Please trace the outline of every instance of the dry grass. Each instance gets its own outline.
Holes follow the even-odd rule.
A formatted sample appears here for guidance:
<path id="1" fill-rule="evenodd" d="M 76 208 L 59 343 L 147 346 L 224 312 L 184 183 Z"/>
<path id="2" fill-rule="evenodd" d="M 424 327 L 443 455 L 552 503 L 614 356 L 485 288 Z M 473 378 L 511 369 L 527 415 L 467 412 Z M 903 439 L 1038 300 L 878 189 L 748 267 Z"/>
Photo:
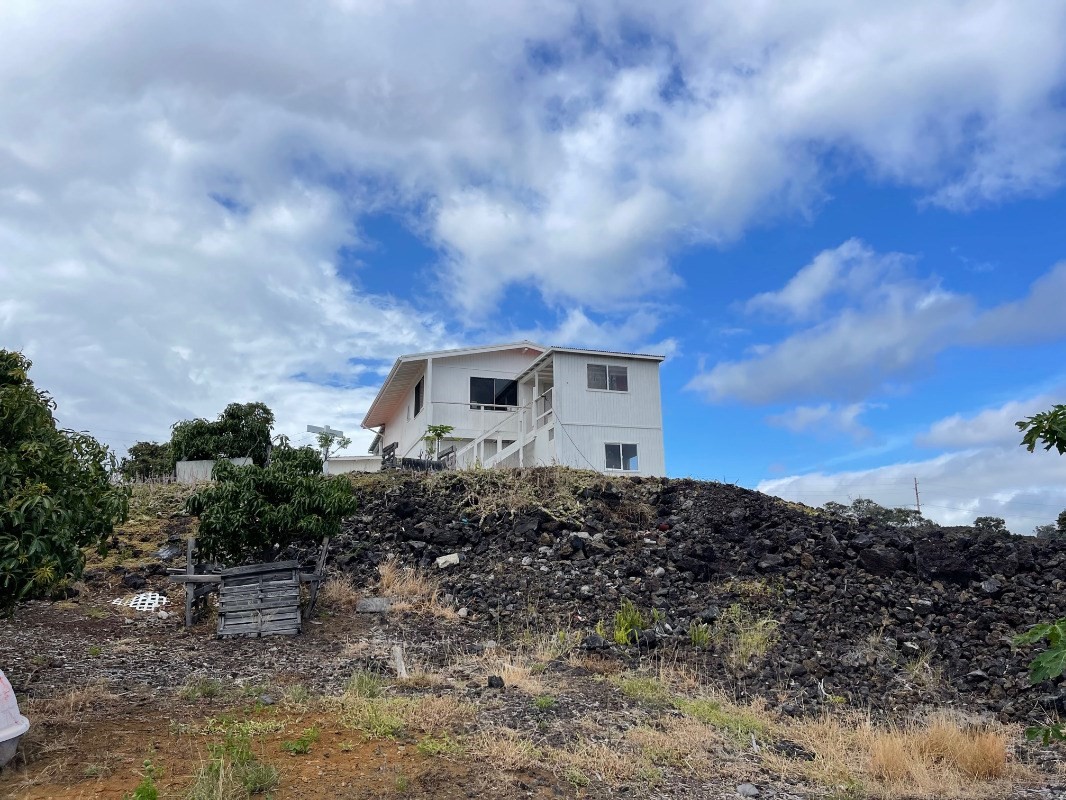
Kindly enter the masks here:
<path id="1" fill-rule="evenodd" d="M 379 566 L 379 594 L 394 601 L 390 608 L 390 612 L 410 612 L 427 614 L 446 619 L 456 618 L 456 611 L 442 602 L 439 581 L 424 571 L 411 567 L 400 567 L 392 558 Z"/>
<path id="2" fill-rule="evenodd" d="M 512 687 L 524 693 L 535 696 L 544 693 L 544 686 L 541 680 L 532 672 L 531 668 L 506 658 L 495 657 L 485 659 L 485 666 L 488 675 L 497 675 L 502 678 L 506 687 Z"/>
<path id="3" fill-rule="evenodd" d="M 1024 768 L 1011 762 L 1008 754 L 1011 738 L 1020 732 L 999 725 L 971 726 L 943 714 L 905 725 L 887 728 L 875 725 L 869 718 L 853 714 L 828 716 L 813 720 L 792 722 L 778 727 L 779 734 L 816 754 L 813 761 L 794 761 L 764 750 L 763 760 L 770 769 L 785 775 L 802 777 L 825 786 L 842 787 L 860 787 L 867 795 L 889 798 L 990 798 L 1007 794 L 1014 781 L 1028 775 Z"/>
<path id="4" fill-rule="evenodd" d="M 758 616 L 740 604 L 734 604 L 727 609 L 715 623 L 711 631 L 711 639 L 726 651 L 729 659 L 735 666 L 743 666 L 755 661 L 763 660 L 779 638 L 779 622 L 771 616 Z"/>
<path id="5" fill-rule="evenodd" d="M 354 612 L 361 595 L 349 576 L 339 575 L 333 575 L 324 581 L 318 593 L 317 600 L 319 607 L 334 613 L 349 613 Z"/>
<path id="6" fill-rule="evenodd" d="M 45 725 L 57 725 L 71 722 L 79 718 L 87 710 L 95 708 L 106 708 L 107 704 L 117 699 L 117 695 L 111 692 L 107 680 L 100 679 L 72 689 L 62 694 L 49 698 L 30 698 L 22 702 L 24 714 L 33 718 L 36 724 Z"/>
<path id="7" fill-rule="evenodd" d="M 377 690 L 368 693 L 355 687 L 344 695 L 327 701 L 327 707 L 332 706 L 342 724 L 361 731 L 369 739 L 377 739 L 398 737 L 412 730 L 436 736 L 446 736 L 464 731 L 476 718 L 476 707 L 448 696 L 425 695 L 410 697 L 389 696 Z"/>

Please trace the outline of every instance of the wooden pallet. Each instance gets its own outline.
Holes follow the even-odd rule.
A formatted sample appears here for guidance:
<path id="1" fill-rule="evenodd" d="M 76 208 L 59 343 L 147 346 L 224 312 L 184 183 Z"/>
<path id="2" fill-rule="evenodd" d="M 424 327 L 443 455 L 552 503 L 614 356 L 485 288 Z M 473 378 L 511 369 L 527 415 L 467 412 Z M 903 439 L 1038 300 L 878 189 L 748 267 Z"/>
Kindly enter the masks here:
<path id="1" fill-rule="evenodd" d="M 222 571 L 219 593 L 218 637 L 238 636 L 295 635 L 301 631 L 300 596 L 301 579 L 297 560 L 232 568 Z"/>

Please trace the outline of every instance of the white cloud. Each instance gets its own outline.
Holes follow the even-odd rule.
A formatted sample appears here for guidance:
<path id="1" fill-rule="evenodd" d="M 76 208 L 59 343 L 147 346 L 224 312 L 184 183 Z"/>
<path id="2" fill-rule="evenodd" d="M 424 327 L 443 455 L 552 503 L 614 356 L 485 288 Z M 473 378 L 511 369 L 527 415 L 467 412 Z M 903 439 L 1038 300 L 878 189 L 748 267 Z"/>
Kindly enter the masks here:
<path id="1" fill-rule="evenodd" d="M 875 404 L 860 403 L 838 406 L 826 403 L 816 406 L 800 406 L 767 418 L 768 423 L 797 433 L 811 431 L 824 434 L 844 433 L 856 440 L 866 439 L 872 432 L 858 420 L 861 415 L 872 408 L 882 407 Z"/>
<path id="2" fill-rule="evenodd" d="M 714 400 L 733 398 L 754 404 L 812 398 L 859 399 L 884 388 L 888 380 L 907 377 L 932 364 L 937 354 L 952 346 L 1051 341 L 1066 334 L 1066 318 L 1054 309 L 1066 291 L 1066 264 L 1058 265 L 1034 282 L 1022 299 L 979 311 L 973 298 L 942 289 L 934 279 L 918 280 L 901 269 L 909 260 L 898 253 L 879 257 L 854 239 L 838 248 L 822 252 L 779 292 L 757 295 L 748 303 L 748 310 L 773 307 L 787 309 L 802 321 L 830 295 L 841 295 L 844 304 L 830 312 L 822 312 L 817 323 L 800 329 L 776 343 L 762 343 L 750 349 L 751 358 L 720 362 L 708 370 L 701 370 L 687 386 Z"/>
<path id="3" fill-rule="evenodd" d="M 1014 2 L 909 2 L 878 6 L 698 4 L 358 2 L 291 4 L 61 0 L 0 3 L 0 93 L 0 336 L 37 358 L 36 377 L 55 392 L 71 425 L 126 428 L 121 437 L 161 436 L 160 428 L 183 415 L 215 413 L 229 399 L 265 399 L 291 428 L 311 420 L 352 427 L 373 388 L 325 388 L 362 379 L 351 358 L 379 359 L 444 343 L 440 322 L 421 308 L 482 309 L 514 283 L 530 286 L 561 306 L 603 312 L 680 286 L 667 258 L 679 246 L 730 239 L 766 216 L 812 212 L 823 199 L 823 155 L 832 152 L 834 165 L 928 192 L 931 201 L 963 207 L 1046 190 L 1063 182 L 1064 114 L 1055 97 L 1066 74 L 1066 8 Z M 445 256 L 437 279 L 447 301 L 414 306 L 357 292 L 335 272 L 338 248 L 359 246 L 358 222 L 367 211 L 400 211 Z M 901 365 L 943 326 L 908 297 L 886 304 L 887 340 L 841 356 L 855 370 L 866 358 Z M 744 378 L 723 374 L 719 388 L 732 393 Z M 915 341 L 898 330 L 916 322 L 926 330 Z M 952 317 L 951 296 L 934 300 Z"/>
<path id="4" fill-rule="evenodd" d="M 914 480 L 918 480 L 923 516 L 945 525 L 969 525 L 978 516 L 1003 517 L 1014 533 L 1031 533 L 1035 526 L 1053 522 L 1060 511 L 1066 508 L 1066 459 L 1053 452 L 1028 453 L 1020 444 L 1021 436 L 1014 423 L 1061 401 L 1061 394 L 1055 391 L 1008 402 L 970 414 L 955 414 L 936 421 L 915 439 L 917 444 L 949 450 L 935 458 L 891 464 L 866 470 L 839 472 L 815 472 L 761 481 L 758 490 L 817 507 L 831 500 L 847 504 L 858 497 L 869 498 L 887 507 L 915 507 Z"/>
<path id="5" fill-rule="evenodd" d="M 655 335 L 662 323 L 661 313 L 653 307 L 643 307 L 630 310 L 606 319 L 596 320 L 579 307 L 568 310 L 553 328 L 542 326 L 512 333 L 506 338 L 519 339 L 529 339 L 543 344 L 609 350 L 649 353 L 673 357 L 678 353 L 679 343 L 675 338 L 669 337 L 655 341 Z"/>
<path id="6" fill-rule="evenodd" d="M 918 479 L 923 515 L 944 525 L 968 525 L 978 516 L 1003 517 L 1014 533 L 1031 533 L 1036 525 L 1053 522 L 1057 514 L 1066 507 L 1066 458 L 1041 451 L 1031 454 L 1016 445 L 953 452 L 930 460 L 894 464 L 867 470 L 836 473 L 813 473 L 763 481 L 756 486 L 759 491 L 818 507 L 829 500 L 846 503 L 858 497 L 869 498 L 887 507 L 914 506 L 914 478 Z"/>
<path id="7" fill-rule="evenodd" d="M 833 296 L 842 296 L 864 306 L 881 297 L 883 290 L 895 284 L 887 281 L 911 258 L 898 253 L 878 254 L 861 240 L 850 239 L 838 247 L 820 252 L 810 263 L 804 267 L 779 291 L 760 293 L 746 303 L 747 311 L 768 311 L 779 312 L 798 320 L 809 320 L 820 316 L 828 299 Z"/>
<path id="8" fill-rule="evenodd" d="M 1043 411 L 1062 401 L 1062 392 L 1055 394 L 1043 394 L 1022 400 L 1010 401 L 997 407 L 985 409 L 973 415 L 955 414 L 935 422 L 928 431 L 918 436 L 916 440 L 919 445 L 957 449 L 994 445 L 1017 445 L 1022 437 L 1014 423 Z"/>

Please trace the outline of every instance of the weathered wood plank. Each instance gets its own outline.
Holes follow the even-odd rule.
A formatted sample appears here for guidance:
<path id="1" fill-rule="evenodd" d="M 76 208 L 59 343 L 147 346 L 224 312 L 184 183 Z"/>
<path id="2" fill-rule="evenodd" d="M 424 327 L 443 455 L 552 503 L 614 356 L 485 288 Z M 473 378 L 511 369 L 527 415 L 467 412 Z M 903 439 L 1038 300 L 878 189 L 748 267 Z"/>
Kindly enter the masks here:
<path id="1" fill-rule="evenodd" d="M 260 564 L 229 568 L 222 570 L 222 575 L 228 577 L 232 576 L 264 574 L 269 572 L 287 570 L 297 570 L 299 567 L 299 561 L 291 560 L 293 561 L 277 562 L 265 564 Z"/>

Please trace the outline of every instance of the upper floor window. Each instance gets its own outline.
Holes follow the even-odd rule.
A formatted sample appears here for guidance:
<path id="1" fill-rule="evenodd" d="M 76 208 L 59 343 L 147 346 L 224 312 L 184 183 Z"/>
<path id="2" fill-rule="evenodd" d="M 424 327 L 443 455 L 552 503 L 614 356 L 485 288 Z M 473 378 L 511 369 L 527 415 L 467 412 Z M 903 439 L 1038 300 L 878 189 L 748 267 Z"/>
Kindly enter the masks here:
<path id="1" fill-rule="evenodd" d="M 628 367 L 620 366 L 589 363 L 587 367 L 587 389 L 610 391 L 628 392 Z"/>
<path id="2" fill-rule="evenodd" d="M 605 448 L 605 465 L 607 470 L 638 471 L 637 444 L 606 443 Z"/>
<path id="3" fill-rule="evenodd" d="M 470 408 L 474 410 L 486 410 L 505 411 L 518 405 L 518 386 L 515 380 L 495 378 L 470 377 Z"/>
<path id="4" fill-rule="evenodd" d="M 424 377 L 417 382 L 414 392 L 413 416 L 417 416 L 423 408 L 424 402 Z"/>

